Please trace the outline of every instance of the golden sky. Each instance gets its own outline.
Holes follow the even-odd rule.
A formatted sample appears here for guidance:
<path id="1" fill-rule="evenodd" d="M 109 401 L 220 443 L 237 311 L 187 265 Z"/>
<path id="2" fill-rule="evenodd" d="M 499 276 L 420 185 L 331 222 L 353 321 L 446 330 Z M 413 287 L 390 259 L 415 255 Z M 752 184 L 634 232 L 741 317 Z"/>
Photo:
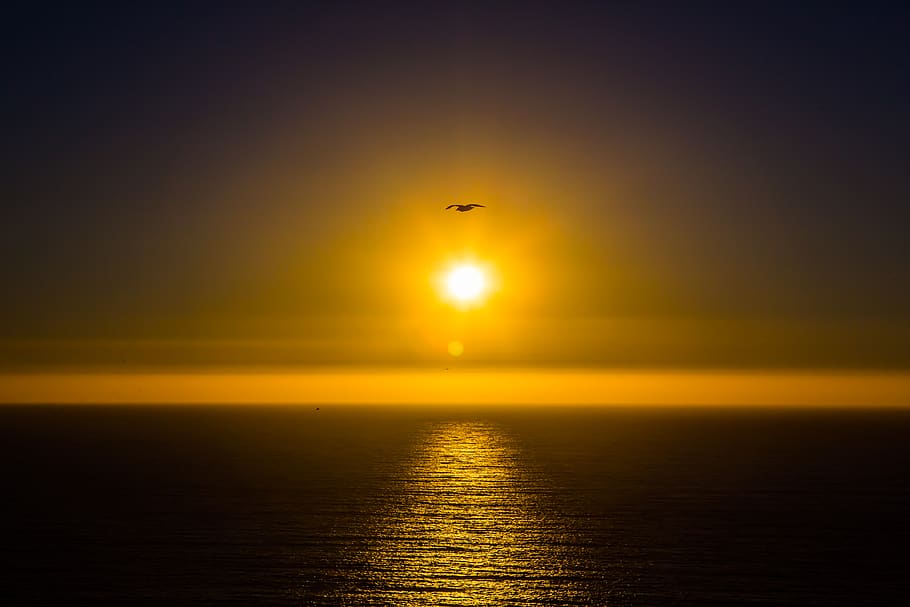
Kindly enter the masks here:
<path id="1" fill-rule="evenodd" d="M 711 19 L 634 7 L 550 6 L 439 6 L 416 12 L 370 7 L 235 13 L 155 10 L 95 32 L 97 19 L 49 20 L 42 36 L 13 36 L 15 93 L 6 100 L 0 197 L 5 205 L 0 235 L 0 387 L 8 394 L 43 374 L 94 374 L 256 372 L 334 368 L 425 371 L 449 368 L 493 373 L 518 368 L 546 374 L 578 369 L 609 374 L 656 369 L 658 373 L 758 372 L 899 374 L 910 369 L 910 298 L 906 153 L 907 119 L 904 38 L 885 24 L 860 47 L 852 43 L 853 20 L 833 21 L 829 28 L 782 29 L 773 9 L 749 16 L 716 13 Z M 490 289 L 476 306 L 458 305 L 439 287 L 447 268 L 467 261 L 485 269 Z M 466 213 L 444 210 L 448 204 L 470 202 L 487 205 Z"/>

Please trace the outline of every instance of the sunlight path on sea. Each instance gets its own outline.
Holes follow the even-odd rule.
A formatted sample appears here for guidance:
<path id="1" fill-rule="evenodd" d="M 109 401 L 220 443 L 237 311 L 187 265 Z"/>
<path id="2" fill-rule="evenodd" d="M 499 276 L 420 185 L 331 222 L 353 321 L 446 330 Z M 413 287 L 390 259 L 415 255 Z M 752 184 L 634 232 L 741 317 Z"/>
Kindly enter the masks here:
<path id="1" fill-rule="evenodd" d="M 361 563 L 355 588 L 349 588 L 346 598 L 353 604 L 436 605 L 468 606 L 513 604 L 575 605 L 591 603 L 584 564 L 586 547 L 570 524 L 554 513 L 547 502 L 546 482 L 523 460 L 512 438 L 494 425 L 482 422 L 447 422 L 434 425 L 426 432 L 401 480 L 401 486 L 389 502 L 372 534 L 376 541 L 358 556 Z"/>

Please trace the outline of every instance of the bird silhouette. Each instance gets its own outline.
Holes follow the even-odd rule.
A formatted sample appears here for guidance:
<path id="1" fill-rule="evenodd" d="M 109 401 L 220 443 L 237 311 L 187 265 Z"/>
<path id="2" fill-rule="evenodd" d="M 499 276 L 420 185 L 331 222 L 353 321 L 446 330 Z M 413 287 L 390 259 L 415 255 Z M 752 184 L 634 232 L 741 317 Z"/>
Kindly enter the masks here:
<path id="1" fill-rule="evenodd" d="M 478 207 L 485 208 L 485 205 L 474 203 L 468 204 L 453 204 L 446 207 L 446 211 L 453 208 L 458 212 L 465 212 L 470 211 L 474 208 Z"/>

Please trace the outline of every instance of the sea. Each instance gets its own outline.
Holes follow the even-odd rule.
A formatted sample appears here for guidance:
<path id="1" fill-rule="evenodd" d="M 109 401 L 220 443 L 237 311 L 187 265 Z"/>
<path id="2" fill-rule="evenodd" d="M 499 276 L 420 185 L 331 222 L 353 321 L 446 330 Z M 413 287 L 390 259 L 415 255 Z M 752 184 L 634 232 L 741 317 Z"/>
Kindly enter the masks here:
<path id="1" fill-rule="evenodd" d="M 867 409 L 521 406 L 47 406 L 0 407 L 0 458 L 2 462 L 0 594 L 1 604 L 222 604 L 446 606 L 749 605 L 900 605 L 910 601 L 910 411 Z"/>

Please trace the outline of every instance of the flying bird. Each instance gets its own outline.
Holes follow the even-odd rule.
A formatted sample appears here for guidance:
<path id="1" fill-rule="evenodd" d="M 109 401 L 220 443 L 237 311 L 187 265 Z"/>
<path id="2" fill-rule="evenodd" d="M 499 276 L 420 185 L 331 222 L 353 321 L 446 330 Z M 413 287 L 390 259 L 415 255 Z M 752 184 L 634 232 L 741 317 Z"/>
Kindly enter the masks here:
<path id="1" fill-rule="evenodd" d="M 485 208 L 485 205 L 474 203 L 468 204 L 453 204 L 446 207 L 446 210 L 454 208 L 458 212 L 464 212 L 471 211 L 473 208 L 478 207 Z"/>

